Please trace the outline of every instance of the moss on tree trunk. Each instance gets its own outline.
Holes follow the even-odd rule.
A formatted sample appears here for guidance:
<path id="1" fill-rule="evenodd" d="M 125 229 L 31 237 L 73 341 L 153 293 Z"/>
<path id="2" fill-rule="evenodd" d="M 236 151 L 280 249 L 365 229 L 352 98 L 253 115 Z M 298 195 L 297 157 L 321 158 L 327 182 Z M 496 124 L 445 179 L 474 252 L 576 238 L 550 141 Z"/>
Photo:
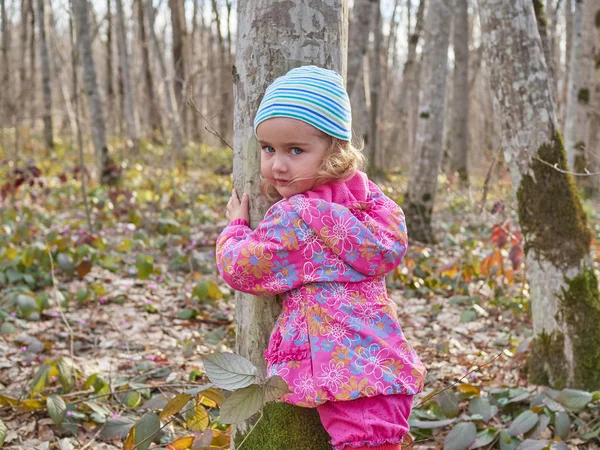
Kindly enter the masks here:
<path id="1" fill-rule="evenodd" d="M 571 279 L 566 279 L 567 288 L 563 288 L 560 297 L 560 311 L 567 325 L 568 334 L 573 344 L 574 368 L 574 383 L 573 387 L 586 390 L 600 390 L 600 294 L 598 288 L 598 281 L 593 268 L 585 268 L 582 272 Z"/>
<path id="2" fill-rule="evenodd" d="M 254 430 L 248 435 L 237 432 L 234 439 L 236 450 L 247 435 L 241 450 L 263 450 L 274 449 L 297 450 L 331 450 L 330 437 L 323 427 L 316 409 L 295 407 L 286 403 L 278 402 L 265 405 L 262 418 L 257 424 Z"/>
<path id="3" fill-rule="evenodd" d="M 563 269 L 581 266 L 583 259 L 589 255 L 592 233 L 588 226 L 587 221 L 575 183 L 571 175 L 559 172 L 554 166 L 563 170 L 568 170 L 562 136 L 557 132 L 550 143 L 541 146 L 536 156 L 540 159 L 533 159 L 530 165 L 531 173 L 523 176 L 517 195 L 518 201 L 519 222 L 524 236 L 526 253 L 533 251 L 536 256 L 550 262 L 558 268 Z"/>
<path id="4" fill-rule="evenodd" d="M 585 263 L 589 256 L 592 236 L 573 177 L 556 169 L 567 170 L 566 156 L 561 135 L 557 132 L 550 143 L 541 146 L 530 165 L 531 172 L 523 177 L 517 193 L 519 219 L 525 242 L 525 252 L 540 260 L 549 262 L 564 273 L 576 271 L 573 278 L 564 277 L 564 286 L 554 293 L 558 298 L 558 312 L 555 318 L 559 323 L 559 329 L 550 333 L 542 332 L 533 340 L 528 369 L 531 382 L 561 389 L 567 386 L 587 390 L 600 389 L 600 305 L 600 296 L 597 279 L 593 269 L 586 268 Z M 573 368 L 572 379 L 570 375 L 565 352 L 572 348 Z"/>

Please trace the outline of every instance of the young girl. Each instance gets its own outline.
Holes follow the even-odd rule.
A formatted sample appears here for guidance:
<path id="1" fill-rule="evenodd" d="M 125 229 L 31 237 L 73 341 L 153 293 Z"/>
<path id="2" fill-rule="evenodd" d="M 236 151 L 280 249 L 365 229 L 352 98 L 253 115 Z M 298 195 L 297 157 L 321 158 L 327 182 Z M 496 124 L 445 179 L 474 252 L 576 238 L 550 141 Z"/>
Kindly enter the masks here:
<path id="1" fill-rule="evenodd" d="M 422 390 L 426 370 L 405 338 L 398 323 L 396 307 L 386 293 L 385 276 L 400 263 L 407 249 L 407 238 L 403 213 L 359 168 L 363 159 L 362 154 L 351 146 L 351 116 L 349 99 L 338 73 L 313 66 L 296 68 L 278 79 L 267 89 L 256 116 L 254 128 L 262 149 L 261 166 L 265 190 L 274 188 L 283 199 L 271 207 L 255 231 L 248 227 L 248 197 L 245 193 L 240 201 L 234 189 L 227 207 L 227 216 L 231 221 L 218 238 L 216 255 L 219 271 L 228 284 L 237 290 L 258 295 L 283 294 L 283 309 L 272 332 L 265 356 L 269 375 L 280 375 L 287 383 L 291 392 L 283 397 L 283 401 L 302 407 L 316 407 L 334 449 L 397 450 L 407 431 L 413 396 Z"/>

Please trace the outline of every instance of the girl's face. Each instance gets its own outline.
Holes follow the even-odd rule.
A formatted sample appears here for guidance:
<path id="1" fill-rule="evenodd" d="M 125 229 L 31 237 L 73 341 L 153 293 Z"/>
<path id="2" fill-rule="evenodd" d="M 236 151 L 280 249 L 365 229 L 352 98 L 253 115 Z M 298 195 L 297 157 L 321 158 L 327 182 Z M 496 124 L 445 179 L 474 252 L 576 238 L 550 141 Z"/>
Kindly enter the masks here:
<path id="1" fill-rule="evenodd" d="M 274 186 L 282 197 L 286 198 L 312 189 L 316 183 L 316 177 L 324 158 L 329 142 L 328 136 L 309 124 L 296 119 L 283 117 L 276 117 L 264 121 L 257 128 L 257 136 L 262 149 L 261 158 L 261 171 L 263 176 L 270 184 Z"/>

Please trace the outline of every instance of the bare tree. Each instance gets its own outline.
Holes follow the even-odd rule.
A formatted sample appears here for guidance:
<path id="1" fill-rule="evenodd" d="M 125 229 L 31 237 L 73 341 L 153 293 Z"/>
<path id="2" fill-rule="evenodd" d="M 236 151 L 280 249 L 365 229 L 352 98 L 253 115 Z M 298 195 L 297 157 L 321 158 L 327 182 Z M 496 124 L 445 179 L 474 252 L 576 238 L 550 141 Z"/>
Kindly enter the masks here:
<path id="1" fill-rule="evenodd" d="M 381 85 L 381 61 L 382 41 L 381 18 L 381 9 L 380 0 L 376 0 L 373 12 L 374 18 L 373 23 L 374 45 L 372 58 L 374 62 L 370 86 L 370 102 L 369 139 L 368 143 L 369 155 L 369 172 L 374 177 L 382 166 L 379 155 L 378 148 L 378 122 L 379 100 Z"/>
<path id="2" fill-rule="evenodd" d="M 137 11 L 137 17 L 139 30 L 144 82 L 144 89 L 147 99 L 150 128 L 154 137 L 163 133 L 162 128 L 160 112 L 160 108 L 154 92 L 154 81 L 151 67 L 145 18 L 143 0 L 135 0 Z"/>
<path id="3" fill-rule="evenodd" d="M 234 184 L 238 193 L 247 192 L 252 200 L 250 207 L 250 222 L 253 227 L 263 218 L 270 204 L 260 194 L 260 149 L 253 131 L 253 119 L 266 88 L 276 77 L 299 65 L 314 64 L 335 70 L 343 76 L 346 72 L 347 36 L 347 3 L 343 1 L 331 4 L 309 0 L 276 1 L 268 0 L 250 0 L 237 2 L 238 29 L 237 34 L 236 71 L 234 89 L 235 98 L 234 123 Z M 280 447 L 283 441 L 290 448 L 330 449 L 329 440 L 314 409 L 296 408 L 284 403 L 266 404 L 263 418 L 248 436 L 249 427 L 258 420 L 256 416 L 236 428 L 234 439 L 236 447 L 245 437 L 244 450 L 254 450 Z M 251 360 L 261 371 L 265 371 L 264 351 L 268 343 L 270 331 L 282 306 L 274 297 L 263 298 L 236 292 L 237 352 Z M 311 36 L 322 36 L 316 42 Z M 271 429 L 278 429 L 275 436 Z"/>
<path id="4" fill-rule="evenodd" d="M 115 106 L 114 72 L 113 55 L 113 17 L 111 5 L 111 0 L 107 0 L 107 12 L 106 49 L 106 95 L 107 107 L 109 111 L 112 111 Z M 109 114 L 107 121 L 107 125 L 109 130 L 113 129 L 114 118 Z"/>
<path id="5" fill-rule="evenodd" d="M 529 282 L 534 334 L 528 372 L 531 383 L 548 384 L 559 389 L 567 386 L 590 390 L 600 389 L 600 347 L 594 344 L 600 341 L 600 316 L 598 282 L 592 266 L 588 266 L 592 234 L 572 177 L 567 171 L 566 154 L 558 128 L 555 107 L 550 91 L 548 72 L 531 0 L 515 0 L 508 2 L 493 0 L 478 0 L 482 31 L 487 40 L 486 46 L 495 108 L 502 126 L 504 156 L 509 166 L 513 190 L 518 202 L 519 220 L 525 243 L 527 275 Z"/>
<path id="6" fill-rule="evenodd" d="M 391 164 L 396 166 L 401 154 L 412 153 L 415 147 L 414 140 L 414 132 L 416 129 L 416 119 L 418 107 L 418 93 L 420 66 L 417 56 L 417 48 L 423 27 L 423 23 L 425 8 L 425 0 L 420 0 L 416 16 L 416 22 L 415 26 L 412 30 L 408 26 L 408 52 L 404 67 L 402 80 L 397 98 L 398 110 L 397 116 L 399 121 L 398 125 L 390 135 L 390 141 L 388 145 L 392 150 L 387 153 L 391 155 Z"/>
<path id="7" fill-rule="evenodd" d="M 453 80 L 452 122 L 450 126 L 451 136 L 451 171 L 458 172 L 460 181 L 467 186 L 469 181 L 468 172 L 468 150 L 469 146 L 468 123 L 470 98 L 469 79 L 469 44 L 470 38 L 468 0 L 455 0 L 453 23 L 454 34 L 453 39 L 453 45 L 455 58 Z"/>
<path id="8" fill-rule="evenodd" d="M 576 133 L 577 117 L 579 105 L 578 99 L 580 80 L 583 26 L 583 2 L 575 1 L 575 10 L 573 15 L 572 36 L 568 78 L 568 83 L 567 98 L 565 120 L 565 146 L 569 167 L 574 168 L 575 157 Z"/>
<path id="9" fill-rule="evenodd" d="M 117 38 L 120 65 L 122 72 L 124 95 L 124 106 L 127 129 L 127 138 L 131 141 L 134 148 L 137 148 L 139 137 L 137 116 L 135 106 L 135 91 L 132 84 L 131 72 L 129 60 L 129 52 L 127 46 L 127 42 L 125 20 L 125 15 L 123 9 L 123 4 L 122 0 L 116 0 L 117 5 L 117 20 L 118 40 Z"/>
<path id="10" fill-rule="evenodd" d="M 40 47 L 41 71 L 42 80 L 43 102 L 44 107 L 43 111 L 44 131 L 45 144 L 48 149 L 52 149 L 54 145 L 52 114 L 52 82 L 50 64 L 50 59 L 47 41 L 45 18 L 45 0 L 37 0 L 38 26 L 38 40 Z"/>
<path id="11" fill-rule="evenodd" d="M 184 89 L 187 79 L 187 65 L 186 56 L 187 36 L 184 0 L 169 0 L 169 5 L 171 13 L 171 19 L 173 38 L 172 52 L 175 77 L 174 83 L 175 99 L 185 134 L 188 135 L 186 115 L 187 117 L 184 95 Z"/>
<path id="12" fill-rule="evenodd" d="M 73 13 L 75 20 L 79 59 L 83 70 L 83 80 L 88 106 L 92 139 L 95 151 L 100 181 L 105 184 L 110 181 L 113 171 L 112 164 L 109 157 L 106 139 L 106 128 L 102 103 L 99 92 L 94 60 L 92 52 L 92 42 L 90 33 L 88 4 L 87 0 L 72 0 Z"/>
<path id="13" fill-rule="evenodd" d="M 407 223 L 411 230 L 414 239 L 425 242 L 431 242 L 433 238 L 431 223 L 442 151 L 444 122 L 444 106 L 446 86 L 447 61 L 452 5 L 452 0 L 431 0 L 428 7 L 425 29 L 422 69 L 423 78 L 419 94 L 419 112 L 416 141 L 409 176 L 409 183 L 404 207 Z"/>
<path id="14" fill-rule="evenodd" d="M 346 80 L 346 87 L 349 94 L 353 93 L 363 64 L 363 60 L 368 50 L 369 36 L 373 14 L 374 6 L 376 2 L 372 0 L 355 0 L 352 10 L 352 16 L 349 29 L 349 41 L 348 68 Z"/>
<path id="15" fill-rule="evenodd" d="M 163 79 L 169 117 L 171 124 L 171 129 L 175 152 L 185 164 L 185 157 L 183 141 L 183 131 L 181 127 L 181 121 L 175 98 L 174 82 L 169 79 L 165 60 L 154 27 L 154 11 L 152 5 L 152 0 L 147 0 L 145 7 L 145 12 L 148 23 L 149 36 L 153 42 L 155 51 L 159 64 L 161 75 Z M 174 154 L 172 154 L 171 161 L 171 168 L 174 168 Z"/>

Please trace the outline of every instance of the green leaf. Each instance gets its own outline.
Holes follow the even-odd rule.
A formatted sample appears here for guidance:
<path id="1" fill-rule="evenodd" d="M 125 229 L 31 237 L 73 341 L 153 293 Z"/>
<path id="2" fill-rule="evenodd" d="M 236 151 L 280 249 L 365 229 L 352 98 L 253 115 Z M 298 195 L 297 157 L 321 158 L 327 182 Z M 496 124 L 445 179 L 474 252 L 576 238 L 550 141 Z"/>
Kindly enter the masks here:
<path id="1" fill-rule="evenodd" d="M 90 401 L 84 401 L 83 403 L 91 409 L 95 413 L 102 417 L 107 417 L 110 413 L 110 412 L 97 403 Z"/>
<path id="2" fill-rule="evenodd" d="M 570 429 L 571 421 L 568 415 L 565 411 L 560 411 L 555 414 L 555 423 L 556 433 L 562 440 L 566 440 L 568 437 Z"/>
<path id="3" fill-rule="evenodd" d="M 140 444 L 143 440 L 144 443 L 135 447 L 139 450 L 147 450 L 151 444 L 153 440 L 150 436 L 155 435 L 160 429 L 160 421 L 158 416 L 153 412 L 148 412 L 137 421 L 134 426 L 135 428 L 135 438 L 134 440 L 135 444 Z"/>
<path id="4" fill-rule="evenodd" d="M 222 423 L 232 424 L 241 422 L 247 419 L 259 411 L 263 404 L 263 400 L 264 396 L 263 387 L 257 384 L 253 384 L 244 388 L 234 391 L 225 401 L 221 406 L 220 410 Z"/>
<path id="5" fill-rule="evenodd" d="M 34 377 L 30 391 L 30 396 L 33 398 L 39 393 L 43 391 L 46 387 L 48 382 L 48 375 L 50 371 L 51 366 L 45 362 L 38 370 Z"/>
<path id="6" fill-rule="evenodd" d="M 517 450 L 542 450 L 548 446 L 550 442 L 551 441 L 543 440 L 539 440 L 527 439 L 521 443 L 517 448 Z"/>
<path id="7" fill-rule="evenodd" d="M 596 391 L 592 392 L 592 402 L 596 402 L 600 400 L 600 391 Z"/>
<path id="8" fill-rule="evenodd" d="M 525 436 L 529 439 L 537 439 L 542 436 L 542 434 L 547 428 L 551 420 L 549 416 L 545 414 L 540 414 L 538 422 L 534 428 Z"/>
<path id="9" fill-rule="evenodd" d="M 521 441 L 519 439 L 511 437 L 506 431 L 501 431 L 500 436 L 499 443 L 500 441 L 500 450 L 516 450 L 519 445 Z"/>
<path id="10" fill-rule="evenodd" d="M 278 400 L 286 394 L 291 392 L 285 380 L 279 376 L 272 376 L 267 379 L 265 387 L 264 398 L 265 403 Z"/>
<path id="11" fill-rule="evenodd" d="M 16 305 L 21 312 L 25 315 L 27 315 L 31 312 L 37 310 L 37 304 L 36 299 L 28 295 L 21 294 L 16 297 Z"/>
<path id="12" fill-rule="evenodd" d="M 495 439 L 497 433 L 491 430 L 487 429 L 477 432 L 477 436 L 471 447 L 473 449 L 478 448 L 485 447 L 491 444 Z"/>
<path id="13" fill-rule="evenodd" d="M 440 406 L 441 410 L 446 417 L 451 418 L 457 417 L 459 410 L 459 401 L 457 396 L 453 393 L 449 391 L 442 391 L 437 398 L 437 402 Z"/>
<path id="14" fill-rule="evenodd" d="M 249 386 L 254 382 L 258 372 L 257 368 L 249 361 L 241 356 L 231 353 L 215 353 L 202 356 L 205 371 L 209 379 L 215 386 L 228 390 L 233 390 L 243 388 Z"/>
<path id="15" fill-rule="evenodd" d="M 56 365 L 59 375 L 59 380 L 65 391 L 66 392 L 70 392 L 74 384 L 73 367 L 72 362 L 64 358 L 60 358 L 57 362 Z"/>
<path id="16" fill-rule="evenodd" d="M 194 297 L 198 298 L 198 300 L 202 302 L 207 296 L 209 291 L 209 286 L 207 282 L 208 281 L 203 280 L 198 283 L 194 288 L 192 293 Z"/>
<path id="17" fill-rule="evenodd" d="M 59 253 L 57 256 L 57 262 L 59 267 L 65 272 L 69 273 L 70 274 L 74 272 L 75 266 L 71 257 L 71 256 L 65 253 Z"/>
<path id="18" fill-rule="evenodd" d="M 466 450 L 473 444 L 477 436 L 477 432 L 475 424 L 471 422 L 461 422 L 456 425 L 446 437 L 444 441 L 444 450 Z"/>
<path id="19" fill-rule="evenodd" d="M 207 412 L 205 408 L 201 405 L 194 406 L 193 414 L 187 415 L 186 421 L 188 428 L 194 431 L 204 432 L 209 424 L 209 417 Z"/>
<path id="20" fill-rule="evenodd" d="M 181 310 L 180 310 L 178 314 L 178 319 L 187 320 L 192 319 L 196 317 L 198 313 L 195 310 L 191 309 L 185 308 Z"/>
<path id="21" fill-rule="evenodd" d="M 492 406 L 487 398 L 475 397 L 470 400 L 469 405 L 469 414 L 473 415 L 477 414 L 481 416 L 486 423 L 493 417 L 494 413 Z"/>
<path id="22" fill-rule="evenodd" d="M 567 408 L 573 410 L 578 410 L 583 408 L 592 401 L 593 397 L 591 393 L 579 390 L 569 389 L 563 389 L 560 393 L 557 400 L 563 405 Z"/>
<path id="23" fill-rule="evenodd" d="M 192 397 L 192 395 L 183 393 L 184 394 L 179 394 L 170 400 L 164 408 L 159 415 L 159 419 L 164 419 L 170 416 L 179 412 L 188 402 Z"/>
<path id="24" fill-rule="evenodd" d="M 434 421 L 410 420 L 410 426 L 415 428 L 426 429 L 430 429 L 441 428 L 456 422 L 456 419 L 452 418 L 454 419 L 450 419 Z"/>
<path id="25" fill-rule="evenodd" d="M 471 322 L 477 320 L 478 316 L 476 312 L 472 309 L 468 309 L 468 310 L 463 311 L 462 315 L 461 313 L 460 321 L 464 323 L 467 322 Z"/>
<path id="26" fill-rule="evenodd" d="M 136 260 L 136 266 L 138 271 L 138 275 L 141 280 L 147 279 L 153 270 L 153 258 L 148 256 L 139 255 Z"/>
<path id="27" fill-rule="evenodd" d="M 125 395 L 124 402 L 127 406 L 131 408 L 135 408 L 139 406 L 141 404 L 142 400 L 140 393 L 136 391 L 130 391 Z"/>
<path id="28" fill-rule="evenodd" d="M 16 327 L 10 322 L 3 322 L 0 326 L 0 335 L 4 335 L 11 334 L 16 332 Z"/>
<path id="29" fill-rule="evenodd" d="M 532 429 L 537 423 L 539 418 L 538 414 L 535 413 L 530 410 L 526 410 L 517 417 L 513 422 L 508 429 L 508 434 L 511 436 L 515 436 L 526 433 Z"/>
<path id="30" fill-rule="evenodd" d="M 7 435 L 8 431 L 7 427 L 6 426 L 2 420 L 0 418 L 0 447 L 3 445 Z"/>
<path id="31" fill-rule="evenodd" d="M 61 397 L 56 395 L 53 395 L 46 398 L 46 400 L 49 414 L 53 421 L 58 425 L 64 420 L 66 413 L 67 407 L 64 401 Z"/>

